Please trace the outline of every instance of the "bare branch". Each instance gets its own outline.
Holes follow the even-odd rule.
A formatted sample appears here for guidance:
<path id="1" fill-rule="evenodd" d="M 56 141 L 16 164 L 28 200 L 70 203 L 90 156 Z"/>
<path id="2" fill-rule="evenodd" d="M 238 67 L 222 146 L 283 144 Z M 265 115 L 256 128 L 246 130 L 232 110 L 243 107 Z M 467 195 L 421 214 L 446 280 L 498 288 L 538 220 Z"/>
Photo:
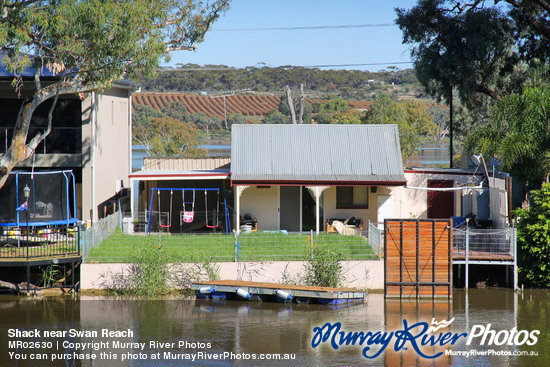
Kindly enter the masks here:
<path id="1" fill-rule="evenodd" d="M 55 97 L 51 107 L 48 113 L 48 122 L 46 130 L 42 134 L 38 133 L 35 137 L 31 139 L 27 145 L 28 149 L 32 150 L 33 155 L 38 145 L 50 134 L 53 122 L 53 113 L 55 109 L 59 97 L 59 93 L 60 89 L 59 86 L 63 79 L 61 78 L 57 84 Z"/>
<path id="2" fill-rule="evenodd" d="M 292 98 L 290 87 L 289 85 L 286 85 L 286 92 L 287 100 L 291 116 L 291 122 L 292 124 L 296 124 L 296 116 L 294 107 L 293 103 Z"/>
<path id="3" fill-rule="evenodd" d="M 304 85 L 302 82 L 300 85 L 300 108 L 299 113 L 298 124 L 302 124 L 303 123 L 304 105 L 304 97 L 305 99 L 304 92 Z"/>

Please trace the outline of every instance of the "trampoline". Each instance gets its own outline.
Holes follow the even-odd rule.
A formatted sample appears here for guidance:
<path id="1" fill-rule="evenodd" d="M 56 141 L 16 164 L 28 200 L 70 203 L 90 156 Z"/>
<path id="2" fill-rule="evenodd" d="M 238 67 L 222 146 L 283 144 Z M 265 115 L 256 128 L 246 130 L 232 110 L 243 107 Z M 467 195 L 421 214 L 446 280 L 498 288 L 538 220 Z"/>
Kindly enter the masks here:
<path id="1" fill-rule="evenodd" d="M 34 172 L 12 171 L 5 184 L 0 190 L 0 227 L 19 227 L 28 225 L 36 227 L 41 226 L 69 225 L 79 222 L 72 214 L 76 212 L 75 189 L 75 179 L 72 170 L 62 170 L 60 171 Z M 30 188 L 27 205 L 24 192 L 25 187 Z"/>

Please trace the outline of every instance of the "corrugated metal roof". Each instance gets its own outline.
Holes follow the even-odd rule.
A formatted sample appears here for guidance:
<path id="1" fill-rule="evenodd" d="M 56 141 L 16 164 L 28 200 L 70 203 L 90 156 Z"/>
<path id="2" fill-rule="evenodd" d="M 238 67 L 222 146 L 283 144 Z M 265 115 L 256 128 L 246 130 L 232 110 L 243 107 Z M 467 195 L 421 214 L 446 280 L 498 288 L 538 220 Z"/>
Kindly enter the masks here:
<path id="1" fill-rule="evenodd" d="M 231 161 L 231 178 L 234 183 L 289 183 L 293 182 L 315 184 L 331 183 L 352 184 L 375 184 L 396 185 L 405 183 L 404 173 L 400 150 L 398 130 L 396 125 L 232 125 Z"/>
<path id="2" fill-rule="evenodd" d="M 203 170 L 228 169 L 230 165 L 230 157 L 144 157 L 143 170 Z"/>
<path id="3" fill-rule="evenodd" d="M 129 175 L 130 178 L 136 178 L 142 180 L 167 179 L 181 180 L 184 179 L 225 179 L 229 178 L 230 171 L 224 169 L 210 170 L 177 170 L 171 169 L 157 170 L 146 169 L 134 172 Z"/>

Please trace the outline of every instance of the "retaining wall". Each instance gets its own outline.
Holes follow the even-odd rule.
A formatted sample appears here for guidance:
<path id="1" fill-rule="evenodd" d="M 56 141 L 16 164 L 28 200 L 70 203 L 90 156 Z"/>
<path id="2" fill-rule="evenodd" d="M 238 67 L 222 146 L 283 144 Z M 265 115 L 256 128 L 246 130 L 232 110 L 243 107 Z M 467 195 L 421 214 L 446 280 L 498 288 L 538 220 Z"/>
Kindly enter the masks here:
<path id="1" fill-rule="evenodd" d="M 245 262 L 241 263 L 231 262 L 223 262 L 211 264 L 219 269 L 220 279 L 236 280 L 240 270 L 242 280 L 278 283 L 283 282 L 284 278 L 289 279 L 295 278 L 304 273 L 304 266 L 306 262 L 298 261 L 275 261 L 271 262 Z M 384 289 L 384 261 L 373 260 L 375 261 L 342 261 L 346 281 L 341 286 L 362 289 Z M 104 289 L 128 272 L 132 264 L 93 264 L 83 263 L 81 267 L 81 277 L 80 286 L 81 290 L 94 289 Z M 181 264 L 180 267 L 191 267 L 195 264 Z"/>

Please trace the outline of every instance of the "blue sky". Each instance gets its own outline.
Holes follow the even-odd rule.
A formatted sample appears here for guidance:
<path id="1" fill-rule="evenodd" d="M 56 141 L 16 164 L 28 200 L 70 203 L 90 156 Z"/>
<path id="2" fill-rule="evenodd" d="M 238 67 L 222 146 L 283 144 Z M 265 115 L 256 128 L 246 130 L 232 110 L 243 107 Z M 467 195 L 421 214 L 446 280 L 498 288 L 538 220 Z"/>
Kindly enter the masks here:
<path id="1" fill-rule="evenodd" d="M 212 31 L 207 34 L 204 42 L 200 44 L 195 52 L 182 51 L 174 53 L 168 65 L 175 66 L 179 63 L 184 63 L 225 65 L 239 68 L 264 63 L 268 66 L 293 65 L 302 66 L 389 63 L 385 65 L 330 67 L 336 69 L 355 69 L 375 71 L 383 69 L 389 65 L 394 65 L 401 69 L 412 67 L 412 64 L 396 64 L 410 61 L 408 46 L 401 43 L 402 35 L 398 27 L 394 25 L 396 7 L 409 9 L 416 4 L 416 0 L 342 0 L 336 1 L 320 0 L 234 0 L 229 11 L 213 25 Z M 387 26 L 378 26 L 320 29 L 233 31 L 227 29 L 248 29 L 255 28 L 377 25 L 381 24 Z"/>

